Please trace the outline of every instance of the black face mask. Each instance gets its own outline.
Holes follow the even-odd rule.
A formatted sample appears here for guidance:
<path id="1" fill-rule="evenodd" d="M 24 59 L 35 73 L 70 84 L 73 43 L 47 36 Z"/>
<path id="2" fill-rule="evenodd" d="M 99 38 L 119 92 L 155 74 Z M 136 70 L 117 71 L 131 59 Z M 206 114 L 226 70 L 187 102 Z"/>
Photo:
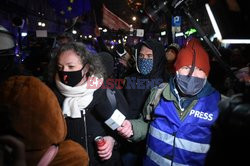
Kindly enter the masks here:
<path id="1" fill-rule="evenodd" d="M 58 71 L 58 74 L 61 82 L 69 86 L 73 87 L 77 85 L 82 79 L 83 78 L 82 73 L 82 71 L 85 66 L 84 64 L 83 68 L 77 71 L 72 71 L 68 72 L 64 71 Z"/>

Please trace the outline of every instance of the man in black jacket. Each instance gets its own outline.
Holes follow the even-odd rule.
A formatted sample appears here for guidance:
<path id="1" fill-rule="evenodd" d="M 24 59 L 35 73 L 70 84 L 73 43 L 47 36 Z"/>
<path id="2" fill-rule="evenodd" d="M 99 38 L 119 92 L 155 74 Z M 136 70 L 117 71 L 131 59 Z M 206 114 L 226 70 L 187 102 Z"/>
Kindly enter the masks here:
<path id="1" fill-rule="evenodd" d="M 137 71 L 133 73 L 126 78 L 126 82 L 124 88 L 124 95 L 127 100 L 130 107 L 129 116 L 126 118 L 131 119 L 137 119 L 142 111 L 144 104 L 150 93 L 151 88 L 157 86 L 164 81 L 166 81 L 165 68 L 166 60 L 164 48 L 162 44 L 153 40 L 149 39 L 138 44 L 135 52 L 136 66 Z M 140 141 L 136 146 L 129 142 L 128 145 L 125 145 L 123 160 L 125 166 L 141 165 L 143 153 L 145 152 L 145 143 Z"/>
<path id="2" fill-rule="evenodd" d="M 134 119 L 138 118 L 141 112 L 145 102 L 150 92 L 150 89 L 157 86 L 161 83 L 166 80 L 165 70 L 165 66 L 166 62 L 165 53 L 163 45 L 156 41 L 149 39 L 138 44 L 135 55 L 136 59 L 136 67 L 137 71 L 126 77 L 126 82 L 124 88 L 124 94 L 130 106 L 129 118 Z"/>

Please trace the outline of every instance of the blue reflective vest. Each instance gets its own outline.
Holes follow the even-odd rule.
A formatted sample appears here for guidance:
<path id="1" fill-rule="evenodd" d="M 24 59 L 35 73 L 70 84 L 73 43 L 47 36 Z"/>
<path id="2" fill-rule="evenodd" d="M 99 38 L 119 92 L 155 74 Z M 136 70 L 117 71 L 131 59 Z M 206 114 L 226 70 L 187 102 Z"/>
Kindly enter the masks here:
<path id="1" fill-rule="evenodd" d="M 211 95 L 204 97 L 200 98 L 194 107 L 190 111 L 182 121 L 179 117 L 178 112 L 174 104 L 172 101 L 168 101 L 163 98 L 162 97 L 160 101 L 154 112 L 154 120 L 151 122 L 147 139 L 147 154 L 144 161 L 144 165 L 147 166 L 161 165 L 162 166 L 175 165 L 179 166 L 186 165 L 193 166 L 204 165 L 206 154 L 209 149 L 209 145 L 211 137 L 210 127 L 214 123 L 218 116 L 219 110 L 217 106 L 220 99 L 220 94 L 215 91 Z"/>

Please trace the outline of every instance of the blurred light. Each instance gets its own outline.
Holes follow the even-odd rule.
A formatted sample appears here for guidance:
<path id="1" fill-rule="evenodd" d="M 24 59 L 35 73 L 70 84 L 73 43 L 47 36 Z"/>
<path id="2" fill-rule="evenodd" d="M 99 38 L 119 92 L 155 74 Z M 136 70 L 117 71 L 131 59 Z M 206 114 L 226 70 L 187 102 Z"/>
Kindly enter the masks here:
<path id="1" fill-rule="evenodd" d="M 116 41 L 114 38 L 113 42 L 115 43 Z"/>
<path id="2" fill-rule="evenodd" d="M 73 35 L 74 34 L 77 34 L 77 31 L 76 30 L 72 30 Z"/>
<path id="3" fill-rule="evenodd" d="M 80 35 L 80 38 L 82 38 L 82 35 Z"/>
<path id="4" fill-rule="evenodd" d="M 92 35 L 87 36 L 90 38 L 92 38 Z"/>
<path id="5" fill-rule="evenodd" d="M 213 42 L 216 37 L 216 34 L 215 34 L 210 37 L 210 41 L 212 41 Z"/>
<path id="6" fill-rule="evenodd" d="M 137 18 L 134 16 L 132 18 L 133 21 L 136 21 Z"/>
<path id="7" fill-rule="evenodd" d="M 85 39 L 87 39 L 87 36 L 84 36 Z"/>
<path id="8" fill-rule="evenodd" d="M 107 31 L 106 27 L 104 30 L 103 28 L 103 32 L 106 33 Z"/>
<path id="9" fill-rule="evenodd" d="M 158 37 L 158 40 L 161 41 L 161 37 Z"/>
<path id="10" fill-rule="evenodd" d="M 199 20 L 200 19 L 196 19 L 197 23 Z"/>
<path id="11" fill-rule="evenodd" d="M 228 44 L 250 44 L 250 39 L 222 39 L 222 35 L 221 34 L 218 26 L 215 19 L 210 7 L 208 4 L 205 4 L 205 6 L 209 16 L 211 22 L 214 30 L 215 32 L 215 36 L 226 48 Z"/>
<path id="12" fill-rule="evenodd" d="M 42 26 L 42 22 L 38 22 L 38 26 Z"/>
<path id="13" fill-rule="evenodd" d="M 180 33 L 175 33 L 175 37 L 179 37 L 184 36 L 184 33 L 182 32 L 178 32 Z"/>
<path id="14" fill-rule="evenodd" d="M 44 27 L 47 25 L 44 23 L 43 22 L 41 26 Z"/>
<path id="15" fill-rule="evenodd" d="M 102 30 L 102 27 L 97 28 L 100 30 Z"/>
<path id="16" fill-rule="evenodd" d="M 224 39 L 223 38 L 222 43 L 227 44 L 250 44 L 250 40 L 248 39 Z"/>
<path id="17" fill-rule="evenodd" d="M 134 26 L 131 24 L 128 26 L 131 28 Z"/>
<path id="18" fill-rule="evenodd" d="M 119 38 L 118 43 L 121 44 L 121 40 Z"/>
<path id="19" fill-rule="evenodd" d="M 231 45 L 226 43 L 225 43 L 221 43 L 221 47 L 226 48 L 227 48 Z"/>
<path id="20" fill-rule="evenodd" d="M 162 31 L 161 34 L 161 36 L 165 36 L 166 35 L 166 31 Z"/>
<path id="21" fill-rule="evenodd" d="M 112 44 L 111 49 L 114 49 L 114 46 Z"/>
<path id="22" fill-rule="evenodd" d="M 123 37 L 126 39 L 127 39 L 127 36 Z"/>
<path id="23" fill-rule="evenodd" d="M 192 28 L 190 29 L 185 32 L 185 35 L 190 36 L 192 34 L 196 33 L 198 31 L 196 29 Z"/>
<path id="24" fill-rule="evenodd" d="M 27 32 L 22 32 L 21 35 L 22 37 L 26 37 L 27 36 Z"/>
<path id="25" fill-rule="evenodd" d="M 202 41 L 205 39 L 201 38 L 199 39 Z"/>
<path id="26" fill-rule="evenodd" d="M 208 14 L 214 30 L 217 38 L 218 40 L 222 40 L 222 36 L 220 32 L 219 28 L 216 22 L 213 14 L 209 5 L 210 4 L 205 4 L 206 9 Z"/>

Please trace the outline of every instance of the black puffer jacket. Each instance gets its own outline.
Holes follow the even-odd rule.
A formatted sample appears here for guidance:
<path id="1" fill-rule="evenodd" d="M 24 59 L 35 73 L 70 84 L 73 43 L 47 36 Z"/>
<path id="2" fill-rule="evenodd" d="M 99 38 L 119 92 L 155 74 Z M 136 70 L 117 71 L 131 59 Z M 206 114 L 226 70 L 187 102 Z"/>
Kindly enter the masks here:
<path id="1" fill-rule="evenodd" d="M 149 94 L 152 87 L 150 85 L 147 89 L 147 85 L 154 80 L 154 85 L 156 86 L 163 82 L 164 81 L 166 81 L 165 74 L 165 65 L 166 61 L 164 48 L 162 44 L 156 41 L 150 39 L 138 44 L 137 49 L 137 53 L 136 57 L 138 62 L 138 56 L 140 52 L 140 50 L 143 45 L 153 50 L 153 67 L 151 72 L 147 75 L 143 75 L 138 71 L 134 73 L 133 73 L 126 78 L 126 84 L 124 88 L 124 95 L 130 107 L 128 118 L 133 119 L 134 119 L 138 118 L 143 108 L 145 102 Z M 129 81 L 130 82 L 135 79 L 136 83 L 135 88 L 134 88 L 129 85 Z M 136 86 L 142 81 L 145 86 L 145 88 Z"/>

